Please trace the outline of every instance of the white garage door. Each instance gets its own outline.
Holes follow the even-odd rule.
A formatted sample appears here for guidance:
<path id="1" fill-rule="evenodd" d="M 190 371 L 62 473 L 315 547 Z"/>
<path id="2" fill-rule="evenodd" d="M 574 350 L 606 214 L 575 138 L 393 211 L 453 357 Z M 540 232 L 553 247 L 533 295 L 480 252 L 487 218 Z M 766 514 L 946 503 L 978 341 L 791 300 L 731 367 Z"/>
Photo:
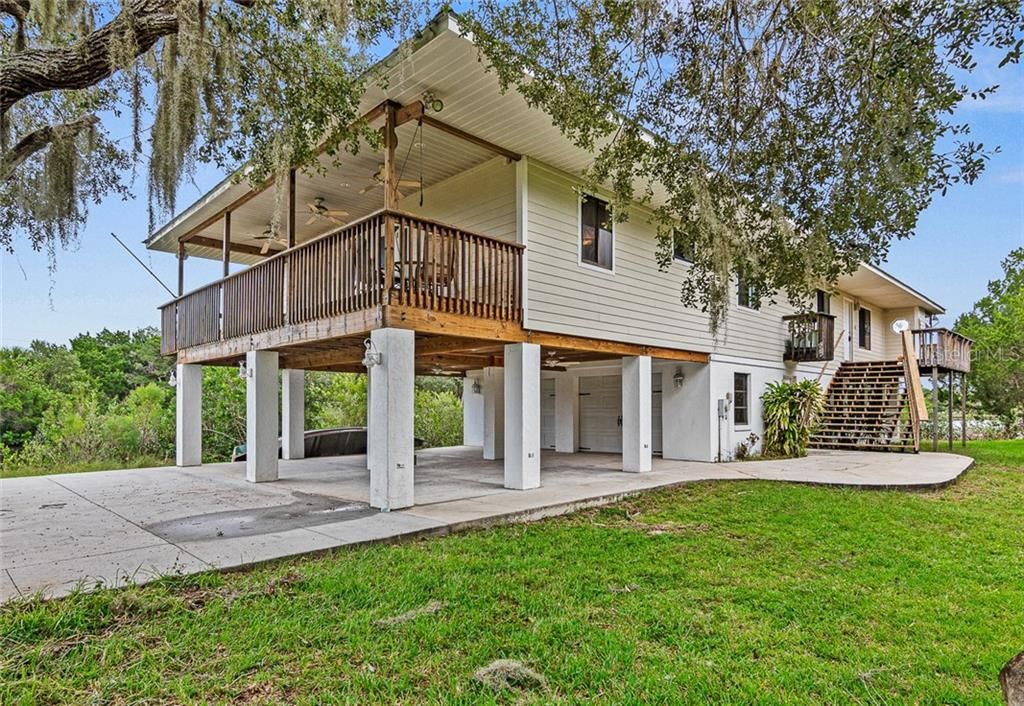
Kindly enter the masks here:
<path id="1" fill-rule="evenodd" d="M 620 375 L 579 377 L 579 442 L 581 451 L 621 453 L 622 447 L 621 419 L 622 399 Z"/>
<path id="2" fill-rule="evenodd" d="M 555 418 L 555 379 L 547 378 L 541 380 L 541 447 L 547 449 L 554 449 L 556 445 Z"/>
<path id="3" fill-rule="evenodd" d="M 622 400 L 621 375 L 579 377 L 579 442 L 581 451 L 622 453 L 622 430 L 621 426 Z M 662 451 L 662 373 L 653 373 L 652 378 L 652 452 L 659 455 Z"/>

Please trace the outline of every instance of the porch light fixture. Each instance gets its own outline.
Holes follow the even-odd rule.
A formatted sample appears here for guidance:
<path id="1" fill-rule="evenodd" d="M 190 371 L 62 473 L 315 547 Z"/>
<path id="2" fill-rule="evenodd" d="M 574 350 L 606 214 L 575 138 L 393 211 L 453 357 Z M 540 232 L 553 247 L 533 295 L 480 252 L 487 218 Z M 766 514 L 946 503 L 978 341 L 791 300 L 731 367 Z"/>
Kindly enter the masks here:
<path id="1" fill-rule="evenodd" d="M 172 369 L 169 375 L 167 382 L 168 386 L 172 388 L 176 388 L 177 384 L 176 372 Z"/>
<path id="2" fill-rule="evenodd" d="M 250 375 L 247 367 L 245 361 L 240 361 L 238 365 L 238 377 L 242 379 L 247 379 Z"/>
<path id="3" fill-rule="evenodd" d="M 474 380 L 472 387 L 472 392 L 475 394 L 480 394 L 482 391 L 482 386 L 478 380 Z"/>
<path id="4" fill-rule="evenodd" d="M 672 378 L 674 387 L 678 389 L 682 388 L 685 382 L 685 376 L 681 368 L 677 368 Z"/>
<path id="5" fill-rule="evenodd" d="M 362 360 L 362 365 L 368 370 L 375 366 L 382 364 L 382 353 L 376 350 L 371 338 L 365 338 L 364 344 L 366 351 Z"/>
<path id="6" fill-rule="evenodd" d="M 428 91 L 423 94 L 421 101 L 426 109 L 432 112 L 441 112 L 444 108 L 444 104 L 442 100 L 436 96 L 433 92 Z"/>

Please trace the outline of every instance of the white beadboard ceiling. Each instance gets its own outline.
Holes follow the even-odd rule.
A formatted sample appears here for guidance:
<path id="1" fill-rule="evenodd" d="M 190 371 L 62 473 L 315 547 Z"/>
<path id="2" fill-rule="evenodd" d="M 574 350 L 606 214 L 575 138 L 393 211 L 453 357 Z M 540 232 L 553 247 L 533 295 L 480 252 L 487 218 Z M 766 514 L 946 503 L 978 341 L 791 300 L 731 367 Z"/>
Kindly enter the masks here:
<path id="1" fill-rule="evenodd" d="M 472 41 L 460 35 L 454 19 L 449 17 L 435 22 L 436 33 L 413 52 L 388 59 L 386 90 L 376 83 L 367 90 L 360 107 L 364 113 L 387 98 L 402 104 L 415 102 L 428 90 L 444 101 L 444 110 L 434 116 L 447 124 L 512 151 L 535 158 L 570 173 L 580 173 L 592 161 L 589 153 L 574 146 L 553 124 L 543 111 L 531 108 L 514 89 L 502 94 L 495 74 L 488 72 Z M 362 195 L 358 191 L 372 182 L 372 176 L 382 164 L 382 155 L 365 145 L 356 155 L 341 154 L 341 167 L 328 166 L 324 176 L 299 173 L 296 180 L 297 225 L 296 238 L 299 244 L 339 226 L 325 220 L 307 226 L 308 210 L 306 204 L 321 195 L 327 208 L 349 211 L 344 220 L 353 220 L 383 207 L 383 189 L 375 188 Z M 495 157 L 489 150 L 424 124 L 423 129 L 423 182 L 430 187 Z M 248 182 L 232 184 L 227 179 L 159 229 L 145 242 L 149 249 L 176 253 L 178 238 L 249 192 Z M 274 206 L 274 188 L 269 188 L 232 211 L 231 242 L 260 245 L 252 236 L 261 234 L 271 219 Z M 419 149 L 414 145 L 415 121 L 398 128 L 397 168 L 406 163 L 401 179 L 420 179 Z M 189 255 L 220 259 L 220 250 L 190 245 Z M 200 231 L 199 235 L 221 241 L 223 229 L 221 220 Z M 234 253 L 232 261 L 251 265 L 262 258 Z M 406 198 L 418 198 L 417 190 L 405 188 Z"/>

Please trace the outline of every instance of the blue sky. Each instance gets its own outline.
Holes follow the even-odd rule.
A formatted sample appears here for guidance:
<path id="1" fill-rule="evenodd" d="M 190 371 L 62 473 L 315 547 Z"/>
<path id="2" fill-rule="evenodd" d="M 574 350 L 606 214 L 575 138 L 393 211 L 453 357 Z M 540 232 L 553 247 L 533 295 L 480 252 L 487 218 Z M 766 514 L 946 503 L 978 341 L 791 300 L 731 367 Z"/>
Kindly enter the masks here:
<path id="1" fill-rule="evenodd" d="M 973 138 L 989 147 L 999 145 L 1002 151 L 993 157 L 981 178 L 973 186 L 959 186 L 935 200 L 921 216 L 913 239 L 893 243 L 885 270 L 946 306 L 948 313 L 941 321 L 949 325 L 983 295 L 988 281 L 999 276 L 1001 259 L 1014 248 L 1024 247 L 1024 68 L 1014 66 L 975 77 L 981 82 L 1001 83 L 1002 89 L 993 99 L 963 106 L 957 117 L 972 125 Z M 176 280 L 176 261 L 172 254 L 144 252 L 140 243 L 147 236 L 144 181 L 135 184 L 136 200 L 110 199 L 93 210 L 78 247 L 57 253 L 57 271 L 51 279 L 46 254 L 31 251 L 23 240 L 16 243 L 16 254 L 0 253 L 0 346 L 24 346 L 35 338 L 62 344 L 79 332 L 134 328 L 159 325 L 157 307 L 170 297 L 109 235 L 113 231 L 134 249 L 173 290 Z M 218 182 L 223 175 L 206 168 L 180 190 L 179 205 L 186 206 Z M 186 267 L 186 290 L 219 277 L 219 262 L 190 259 Z"/>

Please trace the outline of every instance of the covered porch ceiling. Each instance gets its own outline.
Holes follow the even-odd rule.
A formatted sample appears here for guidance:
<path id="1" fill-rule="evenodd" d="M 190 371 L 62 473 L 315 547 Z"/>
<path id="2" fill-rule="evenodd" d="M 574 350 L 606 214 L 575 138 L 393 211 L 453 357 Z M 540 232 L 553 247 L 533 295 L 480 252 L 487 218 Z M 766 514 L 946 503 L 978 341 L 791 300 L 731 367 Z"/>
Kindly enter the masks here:
<path id="1" fill-rule="evenodd" d="M 843 292 L 886 309 L 921 307 L 926 314 L 938 315 L 946 312 L 943 307 L 893 276 L 874 266 L 863 264 L 852 274 L 841 276 L 835 285 Z"/>
<path id="2" fill-rule="evenodd" d="M 490 159 L 527 154 L 568 173 L 579 174 L 591 164 L 593 154 L 577 147 L 565 137 L 542 110 L 531 108 L 517 90 L 502 92 L 496 76 L 487 70 L 474 43 L 461 34 L 454 18 L 442 15 L 408 48 L 396 52 L 379 64 L 384 80 L 371 82 L 359 106 L 364 115 L 385 101 L 409 107 L 429 93 L 443 102 L 443 110 L 428 112 L 420 136 L 414 119 L 397 128 L 396 171 L 401 179 L 418 182 L 400 189 L 404 196 L 397 206 L 419 198 L 418 183 L 422 164 L 425 201 L 429 196 L 429 188 Z M 229 177 L 146 239 L 148 249 L 177 253 L 179 239 L 188 240 L 188 255 L 220 259 L 224 228 L 223 213 L 231 211 L 231 261 L 250 265 L 261 260 L 262 235 L 273 215 L 274 188 L 253 189 L 244 178 L 237 183 Z M 359 193 L 374 182 L 383 161 L 383 154 L 364 144 L 357 154 L 342 154 L 340 169 L 328 164 L 330 159 L 324 156 L 325 174 L 296 173 L 296 244 L 338 228 L 339 224 L 321 218 L 309 223 L 309 204 L 322 197 L 325 208 L 349 212 L 338 220 L 354 220 L 384 207 L 383 189 L 378 187 Z M 449 131 L 438 128 L 431 120 L 442 123 Z M 424 150 L 420 161 L 420 142 Z"/>

